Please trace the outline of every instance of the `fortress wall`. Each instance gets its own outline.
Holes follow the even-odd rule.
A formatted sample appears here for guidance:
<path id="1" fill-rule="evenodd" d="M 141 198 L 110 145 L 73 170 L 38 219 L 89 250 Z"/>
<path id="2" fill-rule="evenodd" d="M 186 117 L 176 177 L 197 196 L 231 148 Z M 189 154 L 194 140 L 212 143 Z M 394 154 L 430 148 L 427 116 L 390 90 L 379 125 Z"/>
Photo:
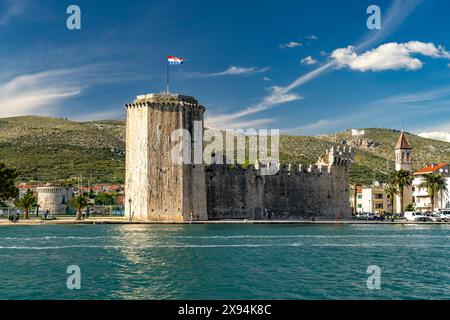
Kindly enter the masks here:
<path id="1" fill-rule="evenodd" d="M 206 200 L 205 173 L 205 168 L 203 164 L 195 164 L 194 154 L 195 150 L 194 142 L 191 143 L 191 158 L 192 164 L 183 166 L 183 218 L 185 221 L 194 220 L 208 220 Z M 195 135 L 203 138 L 203 121 L 204 107 L 183 108 L 183 127 L 189 131 L 193 141 Z M 201 125 L 194 128 L 194 122 L 199 121 Z M 201 152 L 203 151 L 201 142 L 200 141 Z M 196 129 L 200 132 L 195 132 Z"/>
<path id="2" fill-rule="evenodd" d="M 208 168 L 206 175 L 208 214 L 210 219 L 240 219 L 244 218 L 258 220 L 266 218 L 265 214 L 266 210 L 272 212 L 272 218 L 283 220 L 308 219 L 313 217 L 331 219 L 349 217 L 351 213 L 348 192 L 348 181 L 346 177 L 346 167 L 333 166 L 320 168 L 315 166 L 307 168 L 303 166 L 294 166 L 290 168 L 282 168 L 278 174 L 271 176 L 260 176 L 257 170 L 248 170 L 240 171 L 222 166 L 214 166 L 214 168 Z"/>

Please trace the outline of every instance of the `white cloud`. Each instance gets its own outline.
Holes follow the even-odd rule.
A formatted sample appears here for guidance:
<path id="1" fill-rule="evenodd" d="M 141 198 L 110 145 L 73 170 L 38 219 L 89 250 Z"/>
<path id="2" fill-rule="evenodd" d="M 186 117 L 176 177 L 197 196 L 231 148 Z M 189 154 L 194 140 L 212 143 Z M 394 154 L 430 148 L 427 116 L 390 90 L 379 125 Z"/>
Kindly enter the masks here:
<path id="1" fill-rule="evenodd" d="M 302 44 L 300 42 L 292 41 L 290 42 L 289 42 L 285 44 L 280 45 L 280 48 L 294 48 L 302 46 Z"/>
<path id="2" fill-rule="evenodd" d="M 311 36 L 307 36 L 306 39 L 315 40 L 319 40 L 319 37 L 315 35 L 309 35 Z"/>
<path id="3" fill-rule="evenodd" d="M 286 102 L 299 100 L 304 98 L 294 93 L 289 93 L 293 90 L 312 80 L 336 66 L 336 60 L 331 61 L 299 77 L 284 87 L 280 87 L 275 91 L 263 98 L 261 102 L 252 107 L 230 114 L 217 115 L 209 118 L 217 123 L 218 126 L 229 121 L 233 121 L 245 116 L 263 111 L 281 103 Z M 404 20 L 422 0 L 394 0 L 386 15 L 387 19 L 385 20 L 384 27 L 381 31 L 376 33 L 372 32 L 367 33 L 367 36 L 356 46 L 359 48 L 364 48 L 389 35 L 397 26 L 401 24 Z M 271 104 L 272 101 L 277 103 Z"/>
<path id="4" fill-rule="evenodd" d="M 432 131 L 430 132 L 423 132 L 418 134 L 420 137 L 437 140 L 448 142 L 450 142 L 450 132 L 442 131 Z"/>
<path id="5" fill-rule="evenodd" d="M 306 57 L 301 60 L 301 64 L 308 65 L 313 65 L 317 63 L 317 59 L 316 61 L 313 57 L 309 56 L 307 57 Z"/>
<path id="6" fill-rule="evenodd" d="M 266 81 L 271 81 L 271 78 L 267 77 L 263 77 L 263 80 Z"/>
<path id="7" fill-rule="evenodd" d="M 186 74 L 187 78 L 210 78 L 228 76 L 233 76 L 248 75 L 257 73 L 261 73 L 266 71 L 270 69 L 267 67 L 263 68 L 249 67 L 243 67 L 230 65 L 226 70 L 220 72 L 210 73 L 200 73 L 198 72 Z"/>
<path id="8" fill-rule="evenodd" d="M 432 43 L 425 43 L 417 41 L 411 41 L 406 43 L 387 43 L 361 54 L 355 53 L 355 47 L 351 46 L 334 50 L 331 56 L 336 62 L 339 67 L 347 67 L 351 69 L 364 72 L 369 71 L 397 70 L 399 69 L 414 70 L 421 69 L 423 65 L 422 61 L 412 55 L 419 54 L 429 57 L 450 59 L 450 53 L 441 46 L 437 46 Z"/>
<path id="9" fill-rule="evenodd" d="M 74 75 L 74 70 L 65 69 L 63 70 L 53 70 L 32 74 L 21 75 L 0 85 L 0 117 L 16 116 L 34 114 L 48 114 L 52 108 L 56 103 L 68 98 L 75 96 L 81 93 L 81 87 L 74 84 L 71 80 Z"/>

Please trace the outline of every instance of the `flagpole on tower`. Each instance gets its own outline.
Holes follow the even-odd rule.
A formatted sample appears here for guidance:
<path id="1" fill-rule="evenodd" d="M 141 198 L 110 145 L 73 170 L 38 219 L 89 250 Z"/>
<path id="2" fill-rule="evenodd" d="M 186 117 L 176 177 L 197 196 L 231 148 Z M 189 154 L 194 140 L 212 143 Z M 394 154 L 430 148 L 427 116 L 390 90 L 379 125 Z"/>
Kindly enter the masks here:
<path id="1" fill-rule="evenodd" d="M 168 56 L 166 59 L 166 93 L 169 94 L 169 65 Z"/>

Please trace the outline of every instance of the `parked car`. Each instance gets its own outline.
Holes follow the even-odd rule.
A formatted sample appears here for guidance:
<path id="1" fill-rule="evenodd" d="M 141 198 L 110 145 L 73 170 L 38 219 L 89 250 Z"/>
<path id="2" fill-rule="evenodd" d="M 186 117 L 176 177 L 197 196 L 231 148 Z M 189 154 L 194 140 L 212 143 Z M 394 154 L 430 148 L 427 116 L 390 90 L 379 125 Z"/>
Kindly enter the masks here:
<path id="1" fill-rule="evenodd" d="M 375 215 L 374 213 L 366 212 L 361 212 L 356 215 L 356 220 L 375 220 Z"/>
<path id="2" fill-rule="evenodd" d="M 434 215 L 433 212 L 426 212 L 424 213 L 423 214 L 423 215 L 425 219 L 425 221 L 435 221 L 432 219 L 436 217 Z"/>
<path id="3" fill-rule="evenodd" d="M 412 221 L 416 222 L 421 221 L 427 221 L 427 217 L 426 217 L 420 212 L 414 212 L 410 211 L 404 213 L 404 219 L 406 219 L 408 221 Z"/>
<path id="4" fill-rule="evenodd" d="M 374 217 L 374 220 L 382 221 L 386 219 L 385 218 L 383 214 L 379 213 L 375 213 L 373 217 Z"/>
<path id="5" fill-rule="evenodd" d="M 372 217 L 374 216 L 369 213 L 358 213 L 356 216 L 356 220 L 371 220 L 375 219 Z"/>
<path id="6" fill-rule="evenodd" d="M 437 212 L 441 220 L 442 221 L 446 222 L 450 222 L 450 210 L 439 209 Z"/>

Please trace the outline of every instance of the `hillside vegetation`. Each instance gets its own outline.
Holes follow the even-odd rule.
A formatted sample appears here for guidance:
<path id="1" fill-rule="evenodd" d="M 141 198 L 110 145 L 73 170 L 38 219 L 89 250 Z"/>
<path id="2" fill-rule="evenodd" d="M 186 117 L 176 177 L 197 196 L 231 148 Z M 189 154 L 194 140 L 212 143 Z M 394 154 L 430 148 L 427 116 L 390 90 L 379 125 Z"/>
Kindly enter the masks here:
<path id="1" fill-rule="evenodd" d="M 0 160 L 20 170 L 22 180 L 56 181 L 81 176 L 90 177 L 92 182 L 124 182 L 125 145 L 125 123 L 121 121 L 108 121 L 76 122 L 64 119 L 32 116 L 0 119 Z M 355 162 L 350 173 L 352 183 L 366 184 L 374 180 L 383 180 L 389 171 L 394 169 L 394 148 L 400 133 L 396 130 L 382 129 L 365 129 L 364 136 L 352 136 L 351 129 L 331 135 L 313 136 L 282 136 L 280 143 L 280 159 L 282 163 L 297 163 L 312 164 L 331 146 L 344 145 L 354 147 L 356 154 Z M 450 143 L 427 139 L 411 134 L 406 134 L 413 148 L 414 170 L 430 163 L 450 162 Z"/>

